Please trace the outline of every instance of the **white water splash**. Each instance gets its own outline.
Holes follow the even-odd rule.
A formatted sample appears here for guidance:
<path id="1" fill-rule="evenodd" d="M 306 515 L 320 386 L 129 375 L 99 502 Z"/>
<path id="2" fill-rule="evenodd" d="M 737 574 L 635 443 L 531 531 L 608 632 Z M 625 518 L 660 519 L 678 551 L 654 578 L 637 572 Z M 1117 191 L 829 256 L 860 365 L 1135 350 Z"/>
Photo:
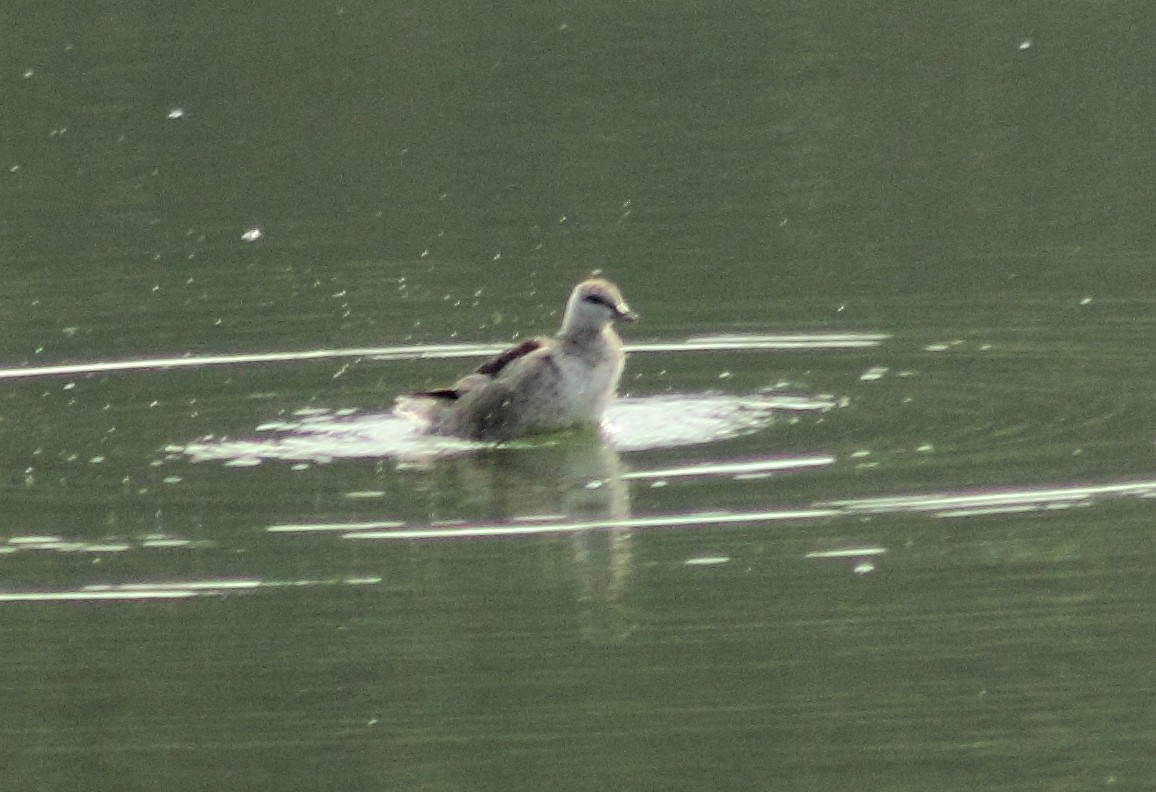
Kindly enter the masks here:
<path id="1" fill-rule="evenodd" d="M 429 459 L 487 448 L 488 444 L 424 435 L 408 421 L 391 414 L 304 409 L 287 420 L 260 425 L 251 438 L 208 437 L 183 445 L 170 446 L 167 450 L 197 462 L 216 461 L 235 466 L 254 465 L 266 460 L 325 463 L 340 459 L 372 458 Z M 776 414 L 788 411 L 820 411 L 835 407 L 834 399 L 767 395 L 741 397 L 712 394 L 687 396 L 672 395 L 620 399 L 608 409 L 604 428 L 607 439 L 620 452 L 664 448 L 713 442 L 759 431 L 772 423 Z"/>

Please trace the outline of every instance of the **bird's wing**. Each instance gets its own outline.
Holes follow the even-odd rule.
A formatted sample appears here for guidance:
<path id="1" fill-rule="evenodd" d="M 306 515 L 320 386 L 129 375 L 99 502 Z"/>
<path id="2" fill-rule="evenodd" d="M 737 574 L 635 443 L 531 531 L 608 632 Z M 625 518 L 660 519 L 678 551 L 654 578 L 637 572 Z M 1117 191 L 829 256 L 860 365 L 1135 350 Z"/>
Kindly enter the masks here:
<path id="1" fill-rule="evenodd" d="M 511 363 L 528 355 L 544 345 L 546 339 L 540 338 L 531 338 L 503 352 L 497 356 L 483 363 L 475 370 L 475 374 L 479 374 L 492 377 L 496 376 Z"/>
<path id="2" fill-rule="evenodd" d="M 452 386 L 407 394 L 412 397 L 427 398 L 444 401 L 456 401 L 466 392 L 486 385 L 514 362 L 527 356 L 544 346 L 545 338 L 531 338 L 505 351 L 480 365 L 475 371 L 463 377 Z"/>
<path id="3" fill-rule="evenodd" d="M 432 390 L 413 392 L 405 395 L 409 397 L 426 398 L 453 401 L 459 398 L 461 394 L 456 388 L 441 388 Z"/>

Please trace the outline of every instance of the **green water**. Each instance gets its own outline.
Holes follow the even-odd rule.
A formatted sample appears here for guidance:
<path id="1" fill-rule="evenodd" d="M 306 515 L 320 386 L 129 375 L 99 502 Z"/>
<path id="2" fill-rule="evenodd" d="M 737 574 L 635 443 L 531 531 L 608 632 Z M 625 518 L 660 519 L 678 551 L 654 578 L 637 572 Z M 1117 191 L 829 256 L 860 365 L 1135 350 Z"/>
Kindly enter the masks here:
<path id="1" fill-rule="evenodd" d="M 1154 592 L 1153 226 L 1152 12 L 1142 3 L 771 3 L 247 5 L 244 9 L 100 2 L 65 9 L 18 2 L 0 14 L 0 181 L 3 344 L 0 377 L 0 661 L 4 789 L 227 789 L 1145 789 L 1152 779 Z M 516 447 L 417 454 L 388 409 L 396 393 L 445 383 L 478 360 L 456 352 L 554 329 L 570 286 L 596 267 L 617 281 L 644 321 L 622 331 L 631 346 L 616 444 L 582 433 Z M 712 335 L 739 339 L 711 352 L 682 342 Z M 704 393 L 727 431 L 702 428 Z M 142 367 L 107 372 L 99 364 L 127 359 Z"/>

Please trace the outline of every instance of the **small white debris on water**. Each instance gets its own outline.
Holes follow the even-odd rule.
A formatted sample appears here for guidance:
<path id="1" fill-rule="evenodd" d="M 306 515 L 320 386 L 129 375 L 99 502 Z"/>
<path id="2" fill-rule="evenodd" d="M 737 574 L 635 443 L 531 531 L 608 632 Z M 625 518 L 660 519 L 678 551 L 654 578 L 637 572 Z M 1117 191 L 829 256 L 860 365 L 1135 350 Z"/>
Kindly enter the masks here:
<path id="1" fill-rule="evenodd" d="M 855 565 L 853 572 L 857 575 L 864 575 L 875 571 L 875 565 L 869 561 L 864 561 Z"/>
<path id="2" fill-rule="evenodd" d="M 920 453 L 926 453 L 932 451 L 934 447 L 932 444 L 925 444 L 918 447 L 916 451 Z"/>
<path id="3" fill-rule="evenodd" d="M 888 367 L 874 367 L 869 369 L 860 376 L 860 381 L 874 381 L 882 379 L 884 375 L 889 371 Z"/>
<path id="4" fill-rule="evenodd" d="M 166 117 L 170 120 L 175 120 L 184 117 L 185 111 L 181 108 L 174 108 L 169 110 Z"/>
<path id="5" fill-rule="evenodd" d="M 1090 304 L 1092 301 L 1092 297 L 1086 296 L 1080 300 L 1079 304 L 1082 306 Z"/>
<path id="6" fill-rule="evenodd" d="M 1029 49 L 1032 45 L 1033 42 L 1031 38 L 1029 38 L 1024 40 L 1019 44 L 1018 49 L 1022 51 Z"/>
<path id="7" fill-rule="evenodd" d="M 263 238 L 263 231 L 259 228 L 255 227 L 247 230 L 241 236 L 242 240 L 248 242 L 253 242 Z"/>

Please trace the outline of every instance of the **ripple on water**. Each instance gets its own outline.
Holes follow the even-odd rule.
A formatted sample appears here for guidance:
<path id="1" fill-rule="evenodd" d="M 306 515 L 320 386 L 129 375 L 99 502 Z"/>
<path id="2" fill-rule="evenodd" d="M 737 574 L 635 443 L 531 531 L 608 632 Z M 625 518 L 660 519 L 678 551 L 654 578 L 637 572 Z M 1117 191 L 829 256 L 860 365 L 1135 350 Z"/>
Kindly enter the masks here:
<path id="1" fill-rule="evenodd" d="M 254 465 L 266 460 L 325 463 L 340 459 L 373 458 L 423 459 L 458 454 L 484 448 L 486 444 L 420 434 L 408 420 L 386 413 L 359 414 L 351 411 L 321 411 L 314 409 L 300 411 L 288 420 L 265 423 L 256 428 L 254 436 L 246 438 L 206 438 L 180 446 L 172 446 L 168 449 L 198 462 L 215 461 L 235 466 Z M 778 413 L 828 410 L 837 404 L 831 397 L 810 397 L 763 394 L 748 396 L 700 394 L 625 398 L 618 400 L 607 412 L 605 424 L 606 436 L 618 450 L 629 451 L 667 448 L 713 442 L 759 431 L 771 424 Z"/>

